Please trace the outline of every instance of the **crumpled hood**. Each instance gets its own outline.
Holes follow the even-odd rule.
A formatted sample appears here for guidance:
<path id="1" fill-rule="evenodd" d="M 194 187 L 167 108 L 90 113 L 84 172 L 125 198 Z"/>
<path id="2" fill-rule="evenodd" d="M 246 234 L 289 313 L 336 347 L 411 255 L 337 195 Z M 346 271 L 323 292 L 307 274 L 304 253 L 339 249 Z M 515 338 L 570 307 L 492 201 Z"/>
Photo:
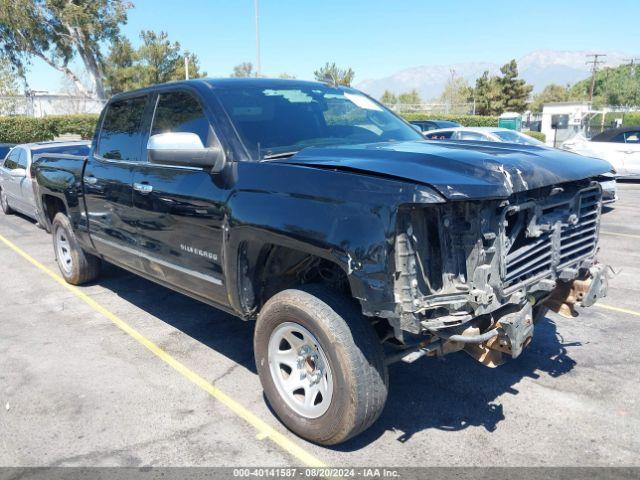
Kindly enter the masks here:
<path id="1" fill-rule="evenodd" d="M 330 147 L 314 147 L 305 149 L 291 157 L 276 162 L 322 168 L 334 168 L 407 180 L 429 185 L 436 189 L 446 198 L 451 200 L 505 198 L 514 193 L 595 176 L 610 171 L 612 167 L 608 162 L 546 147 L 517 145 L 491 142 L 412 141 L 410 142 L 384 143 Z"/>

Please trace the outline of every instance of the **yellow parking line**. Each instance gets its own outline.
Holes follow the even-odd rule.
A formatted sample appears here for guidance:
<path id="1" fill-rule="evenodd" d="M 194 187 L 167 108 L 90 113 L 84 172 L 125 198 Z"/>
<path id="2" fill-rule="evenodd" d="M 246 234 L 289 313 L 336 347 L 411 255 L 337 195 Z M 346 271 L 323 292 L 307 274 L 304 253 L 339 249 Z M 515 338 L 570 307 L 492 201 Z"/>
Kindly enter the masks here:
<path id="1" fill-rule="evenodd" d="M 618 236 L 630 238 L 640 239 L 640 235 L 629 234 L 606 231 L 602 231 L 601 229 L 600 233 L 606 235 Z"/>
<path id="2" fill-rule="evenodd" d="M 60 276 L 39 262 L 0 234 L 0 241 L 12 250 L 57 282 L 66 288 L 92 308 L 101 314 L 183 376 L 219 401 L 239 417 L 256 429 L 258 438 L 268 438 L 284 450 L 308 466 L 315 467 L 325 467 L 325 464 L 287 437 L 276 430 L 226 394 L 163 350 L 124 321 L 94 300 L 77 287 L 69 284 Z"/>
<path id="3" fill-rule="evenodd" d="M 635 311 L 627 309 L 616 307 L 605 304 L 599 303 L 599 302 L 594 304 L 597 306 L 601 308 L 613 311 L 626 314 L 640 317 L 640 312 Z"/>

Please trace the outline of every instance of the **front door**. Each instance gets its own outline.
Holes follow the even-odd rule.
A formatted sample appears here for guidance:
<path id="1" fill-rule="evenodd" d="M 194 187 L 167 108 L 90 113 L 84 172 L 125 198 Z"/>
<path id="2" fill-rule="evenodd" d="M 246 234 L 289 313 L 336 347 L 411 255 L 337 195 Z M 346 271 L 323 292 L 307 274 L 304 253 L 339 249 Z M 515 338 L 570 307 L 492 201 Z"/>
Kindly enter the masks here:
<path id="1" fill-rule="evenodd" d="M 228 305 L 224 271 L 222 267 L 222 232 L 225 216 L 224 206 L 229 193 L 219 179 L 207 169 L 174 165 L 161 165 L 144 162 L 136 166 L 133 182 L 134 186 L 133 201 L 138 221 L 139 245 L 147 261 L 148 274 L 180 288 L 186 292 L 221 305 Z M 194 93 L 184 90 L 161 92 L 158 97 L 150 134 L 173 132 L 188 132 L 197 134 L 205 147 L 216 141 L 213 131 L 211 118 Z"/>
<path id="2" fill-rule="evenodd" d="M 133 192 L 132 188 L 134 167 L 140 163 L 142 130 L 146 110 L 150 101 L 150 96 L 146 95 L 116 101 L 109 104 L 103 118 L 95 150 L 90 156 L 83 175 L 83 181 L 90 236 L 96 250 L 114 263 L 142 271 L 145 265 L 137 253 L 138 243 L 136 219 L 133 213 Z"/>
<path id="3" fill-rule="evenodd" d="M 12 171 L 20 168 L 18 164 L 22 149 L 18 147 L 11 150 L 7 156 L 1 168 L 2 180 L 2 194 L 3 194 L 11 207 L 16 207 L 18 200 L 16 198 L 19 192 L 19 184 L 16 180 L 16 178 L 12 176 Z"/>
<path id="4" fill-rule="evenodd" d="M 616 144 L 617 150 L 624 167 L 624 175 L 633 176 L 640 176 L 640 130 L 638 131 L 630 131 L 624 133 L 624 143 L 620 143 Z"/>

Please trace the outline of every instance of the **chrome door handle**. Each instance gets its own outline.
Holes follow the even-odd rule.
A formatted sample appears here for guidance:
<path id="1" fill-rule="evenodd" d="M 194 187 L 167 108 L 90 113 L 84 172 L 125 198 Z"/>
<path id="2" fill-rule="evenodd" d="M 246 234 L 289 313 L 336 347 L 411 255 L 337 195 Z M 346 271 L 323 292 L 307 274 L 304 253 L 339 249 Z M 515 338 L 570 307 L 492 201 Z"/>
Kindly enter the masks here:
<path id="1" fill-rule="evenodd" d="M 145 183 L 134 183 L 133 186 L 134 189 L 142 194 L 147 194 L 152 192 L 153 190 L 153 186 Z"/>
<path id="2" fill-rule="evenodd" d="M 93 185 L 97 183 L 97 179 L 96 177 L 92 175 L 93 176 L 85 176 L 83 177 L 83 181 L 87 184 Z"/>

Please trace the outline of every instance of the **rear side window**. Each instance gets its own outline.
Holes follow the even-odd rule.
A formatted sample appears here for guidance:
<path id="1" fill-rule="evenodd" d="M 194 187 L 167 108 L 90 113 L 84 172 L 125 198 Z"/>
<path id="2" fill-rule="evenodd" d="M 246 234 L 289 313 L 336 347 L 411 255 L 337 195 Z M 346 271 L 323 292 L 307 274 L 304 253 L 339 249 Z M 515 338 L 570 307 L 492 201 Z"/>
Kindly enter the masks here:
<path id="1" fill-rule="evenodd" d="M 637 132 L 627 132 L 625 136 L 625 142 L 628 143 L 640 143 L 640 131 L 635 131 Z"/>
<path id="2" fill-rule="evenodd" d="M 107 159 L 129 161 L 139 161 L 141 136 L 140 131 L 148 96 L 143 96 L 117 101 L 110 104 L 105 115 L 100 133 L 98 149 L 98 154 Z"/>
<path id="3" fill-rule="evenodd" d="M 487 141 L 489 140 L 485 135 L 475 132 L 463 131 L 459 131 L 457 134 L 456 139 L 461 140 L 470 140 L 483 141 Z"/>
<path id="4" fill-rule="evenodd" d="M 195 96 L 187 92 L 173 92 L 161 94 L 158 101 L 152 128 L 151 135 L 172 132 L 184 132 L 197 134 L 200 138 L 204 146 L 209 146 L 210 127 L 202 106 Z"/>
<path id="5" fill-rule="evenodd" d="M 438 132 L 430 134 L 426 134 L 426 138 L 432 140 L 440 140 L 449 139 L 452 137 L 453 131 L 441 131 L 443 132 Z"/>

